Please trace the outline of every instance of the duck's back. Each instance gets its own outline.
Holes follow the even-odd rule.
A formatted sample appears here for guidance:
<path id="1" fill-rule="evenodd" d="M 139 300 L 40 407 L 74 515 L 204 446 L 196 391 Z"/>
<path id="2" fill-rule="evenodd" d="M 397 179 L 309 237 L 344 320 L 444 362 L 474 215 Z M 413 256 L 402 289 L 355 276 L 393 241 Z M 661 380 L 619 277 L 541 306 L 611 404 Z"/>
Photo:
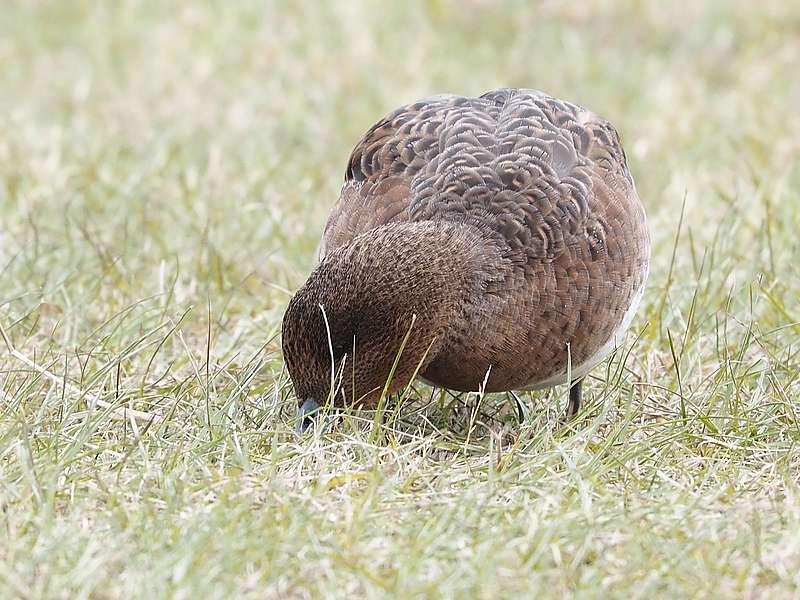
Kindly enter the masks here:
<path id="1" fill-rule="evenodd" d="M 649 258 L 649 240 L 644 215 L 616 132 L 611 125 L 581 107 L 532 90 L 501 89 L 477 97 L 439 96 L 400 108 L 372 126 L 351 154 L 341 195 L 329 218 L 320 248 L 320 258 L 364 232 L 394 221 L 451 221 L 480 230 L 487 242 L 499 248 L 500 261 L 484 294 L 472 300 L 462 330 L 453 335 L 448 348 L 429 366 L 423 376 L 435 383 L 455 389 L 473 389 L 484 380 L 488 364 L 492 366 L 488 389 L 509 389 L 552 384 L 565 379 L 568 361 L 575 376 L 579 376 L 614 346 L 616 336 L 627 327 L 644 286 Z"/>

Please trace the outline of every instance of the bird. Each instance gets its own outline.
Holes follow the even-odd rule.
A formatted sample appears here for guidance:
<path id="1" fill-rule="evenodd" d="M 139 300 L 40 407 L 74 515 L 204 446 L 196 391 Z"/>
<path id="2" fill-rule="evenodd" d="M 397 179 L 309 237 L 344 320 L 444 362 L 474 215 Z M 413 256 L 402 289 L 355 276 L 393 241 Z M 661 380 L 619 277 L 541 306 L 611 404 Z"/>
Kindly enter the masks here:
<path id="1" fill-rule="evenodd" d="M 643 296 L 650 264 L 650 239 L 644 208 L 637 194 L 618 133 L 610 123 L 582 106 L 530 89 L 503 88 L 477 96 L 437 95 L 395 109 L 369 128 L 350 155 L 341 192 L 327 219 L 312 273 L 288 303 L 282 325 L 282 351 L 298 403 L 297 431 L 310 429 L 322 406 L 375 408 L 381 399 L 404 388 L 415 378 L 448 390 L 496 392 L 539 389 L 569 383 L 568 417 L 580 411 L 583 377 L 620 344 Z"/>

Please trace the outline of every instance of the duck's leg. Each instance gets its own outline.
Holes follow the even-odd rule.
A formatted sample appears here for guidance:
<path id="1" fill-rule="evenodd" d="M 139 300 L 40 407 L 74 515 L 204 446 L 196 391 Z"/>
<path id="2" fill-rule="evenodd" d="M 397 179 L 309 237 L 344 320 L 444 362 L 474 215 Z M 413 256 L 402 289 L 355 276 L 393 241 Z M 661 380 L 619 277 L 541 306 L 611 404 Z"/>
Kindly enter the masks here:
<path id="1" fill-rule="evenodd" d="M 571 418 L 575 416 L 580 409 L 582 396 L 582 384 L 583 378 L 581 378 L 572 382 L 569 393 L 569 400 L 567 410 L 567 418 Z"/>

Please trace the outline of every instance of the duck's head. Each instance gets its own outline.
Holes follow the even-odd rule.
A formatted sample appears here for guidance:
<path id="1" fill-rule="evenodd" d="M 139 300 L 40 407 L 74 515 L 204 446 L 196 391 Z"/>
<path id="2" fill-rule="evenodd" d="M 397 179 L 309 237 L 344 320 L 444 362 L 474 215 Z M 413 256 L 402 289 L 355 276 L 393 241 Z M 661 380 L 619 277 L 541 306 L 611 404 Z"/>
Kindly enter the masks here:
<path id="1" fill-rule="evenodd" d="M 326 256 L 291 300 L 284 316 L 282 330 L 283 353 L 298 402 L 298 429 L 305 430 L 312 424 L 313 413 L 330 400 L 332 405 L 374 407 L 384 390 L 390 394 L 402 388 L 433 359 L 446 339 L 457 327 L 461 307 L 482 279 L 476 262 L 479 252 L 474 233 L 431 223 L 386 225 L 361 235 Z"/>

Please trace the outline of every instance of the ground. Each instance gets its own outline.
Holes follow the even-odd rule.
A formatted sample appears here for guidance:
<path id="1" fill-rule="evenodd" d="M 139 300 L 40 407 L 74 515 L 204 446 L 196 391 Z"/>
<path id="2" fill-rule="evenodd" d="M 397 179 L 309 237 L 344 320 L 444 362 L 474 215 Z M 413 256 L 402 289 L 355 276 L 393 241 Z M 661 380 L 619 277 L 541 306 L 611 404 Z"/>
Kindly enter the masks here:
<path id="1" fill-rule="evenodd" d="M 782 0 L 683 2 L 492 2 L 488 1 L 163 3 L 155 1 L 65 2 L 8 1 L 0 18 L 0 577 L 0 596 L 28 598 L 417 597 L 797 597 L 800 592 L 800 305 L 800 196 L 800 5 Z M 585 390 L 586 410 L 573 425 L 560 422 L 568 389 L 519 395 L 527 414 L 520 425 L 508 395 L 455 397 L 420 385 L 390 404 L 384 423 L 363 412 L 350 415 L 336 428 L 301 437 L 292 430 L 294 399 L 283 363 L 279 336 L 282 311 L 308 273 L 328 209 L 337 197 L 350 147 L 376 119 L 399 104 L 444 91 L 473 95 L 497 86 L 535 87 L 589 107 L 618 126 L 653 236 L 653 266 L 645 298 L 624 348 L 594 370 Z"/>

